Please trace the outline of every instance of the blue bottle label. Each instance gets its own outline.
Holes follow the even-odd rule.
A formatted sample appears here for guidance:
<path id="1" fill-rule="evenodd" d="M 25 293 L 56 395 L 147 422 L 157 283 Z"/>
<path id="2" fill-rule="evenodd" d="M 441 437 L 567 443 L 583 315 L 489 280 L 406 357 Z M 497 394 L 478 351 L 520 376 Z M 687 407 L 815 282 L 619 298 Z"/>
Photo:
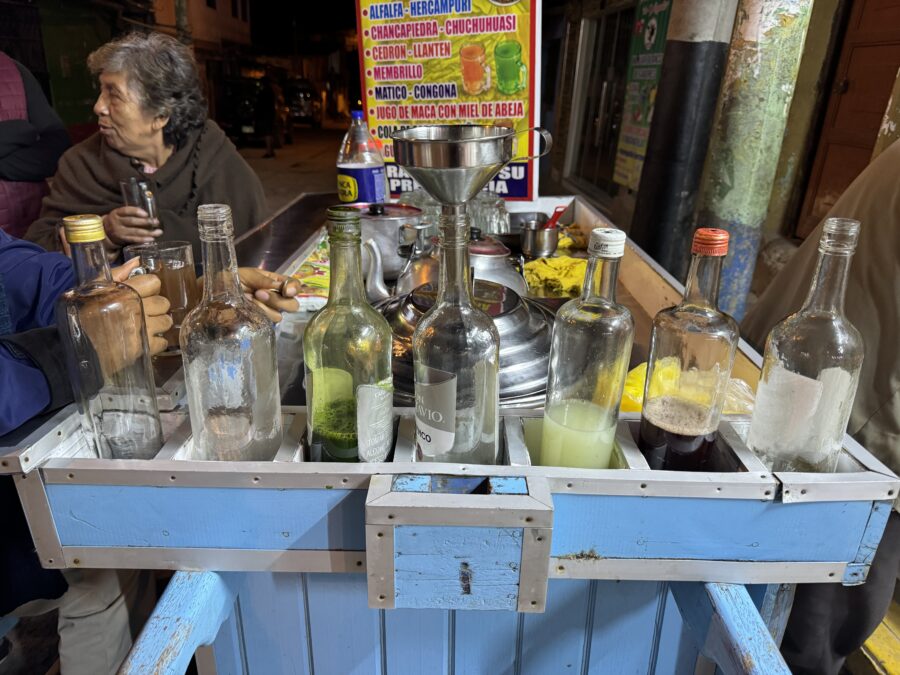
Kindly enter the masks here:
<path id="1" fill-rule="evenodd" d="M 341 202 L 352 203 L 360 202 L 371 203 L 383 203 L 385 199 L 385 175 L 383 167 L 367 166 L 338 166 L 338 194 Z"/>

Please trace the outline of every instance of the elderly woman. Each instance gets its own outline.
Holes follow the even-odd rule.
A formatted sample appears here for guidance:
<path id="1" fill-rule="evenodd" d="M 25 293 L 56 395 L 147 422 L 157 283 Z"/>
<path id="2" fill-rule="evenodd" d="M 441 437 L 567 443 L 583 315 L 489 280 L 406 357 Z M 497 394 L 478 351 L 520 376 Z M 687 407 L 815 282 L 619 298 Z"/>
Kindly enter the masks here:
<path id="1" fill-rule="evenodd" d="M 44 200 L 40 218 L 31 225 L 25 237 L 51 251 L 64 248 L 58 224 L 64 216 L 83 213 L 102 214 L 111 255 L 127 244 L 166 240 L 186 240 L 192 242 L 199 258 L 199 239 L 195 221 L 197 206 L 204 203 L 226 203 L 232 206 L 236 236 L 259 224 L 264 214 L 264 194 L 259 180 L 217 124 L 209 119 L 195 61 L 190 49 L 166 35 L 133 33 L 101 46 L 87 58 L 90 70 L 99 76 L 100 93 L 93 110 L 99 118 L 99 132 L 67 151 L 62 158 L 49 195 Z M 151 220 L 143 209 L 124 205 L 119 182 L 133 178 L 146 182 L 155 196 L 159 220 Z"/>

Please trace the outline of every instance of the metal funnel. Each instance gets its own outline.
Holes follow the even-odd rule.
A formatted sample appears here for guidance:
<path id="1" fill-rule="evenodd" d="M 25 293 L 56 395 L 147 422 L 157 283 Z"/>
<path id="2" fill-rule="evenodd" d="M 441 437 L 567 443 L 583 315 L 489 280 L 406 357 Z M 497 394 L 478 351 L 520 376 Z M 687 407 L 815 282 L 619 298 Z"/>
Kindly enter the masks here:
<path id="1" fill-rule="evenodd" d="M 445 205 L 463 204 L 473 198 L 513 157 L 514 130 L 502 127 L 481 125 L 435 125 L 414 127 L 397 132 L 392 135 L 395 160 L 435 199 Z"/>

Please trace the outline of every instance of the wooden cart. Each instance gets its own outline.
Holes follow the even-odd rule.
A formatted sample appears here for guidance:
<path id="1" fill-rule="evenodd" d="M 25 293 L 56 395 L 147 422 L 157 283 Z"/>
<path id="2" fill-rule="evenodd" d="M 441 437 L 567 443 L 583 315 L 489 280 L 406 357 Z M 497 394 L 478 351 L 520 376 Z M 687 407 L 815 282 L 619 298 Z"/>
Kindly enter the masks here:
<path id="1" fill-rule="evenodd" d="M 891 472 L 848 436 L 838 474 L 770 473 L 743 444 L 747 419 L 728 419 L 721 424 L 714 471 L 694 474 L 650 470 L 633 440 L 636 417 L 623 416 L 618 427 L 615 469 L 585 470 L 531 466 L 529 446 L 542 412 L 506 409 L 501 420 L 504 466 L 412 463 L 412 411 L 395 410 L 397 433 L 392 462 L 368 465 L 303 462 L 304 407 L 284 407 L 286 438 L 274 462 L 204 462 L 191 460 L 190 431 L 177 373 L 161 387 L 167 442 L 153 461 L 120 461 L 91 458 L 72 406 L 7 438 L 0 450 L 0 472 L 13 474 L 42 563 L 49 568 L 130 568 L 178 570 L 122 669 L 126 673 L 183 673 L 195 653 L 200 675 L 263 673 L 534 673 L 710 673 L 716 664 L 725 673 L 787 673 L 777 649 L 790 608 L 795 582 L 863 583 L 900 484 Z M 650 317 L 679 298 L 682 287 L 630 243 L 620 269 L 621 296 L 635 313 L 637 342 L 647 340 Z M 760 357 L 742 343 L 734 374 L 755 385 Z M 297 253 L 274 266 L 289 271 L 300 264 L 316 227 L 310 227 Z M 261 228 L 255 249 L 271 257 L 278 230 Z M 576 201 L 576 217 L 584 226 L 605 222 L 593 209 Z M 282 346 L 293 343 L 286 329 Z"/>

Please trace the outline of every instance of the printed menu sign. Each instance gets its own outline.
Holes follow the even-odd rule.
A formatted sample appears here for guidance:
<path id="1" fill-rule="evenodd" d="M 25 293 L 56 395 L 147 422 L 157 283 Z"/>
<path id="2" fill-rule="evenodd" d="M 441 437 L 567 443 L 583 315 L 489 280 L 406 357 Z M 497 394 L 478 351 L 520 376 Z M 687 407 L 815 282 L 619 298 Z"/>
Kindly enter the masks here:
<path id="1" fill-rule="evenodd" d="M 535 134 L 527 131 L 536 125 L 535 94 L 540 79 L 536 68 L 538 48 L 537 27 L 541 0 L 401 0 L 391 1 L 357 0 L 357 7 L 364 108 L 371 133 L 382 142 L 391 193 L 412 191 L 417 185 L 402 168 L 394 164 L 390 135 L 398 130 L 417 125 L 459 123 L 502 125 L 517 130 L 516 156 L 535 155 Z M 532 199 L 536 194 L 537 170 L 532 161 L 511 162 L 489 185 L 490 189 L 505 198 Z"/>
<path id="2" fill-rule="evenodd" d="M 618 143 L 613 181 L 634 190 L 638 188 L 647 148 L 656 94 L 660 78 L 671 4 L 671 0 L 639 0 L 636 10 L 636 17 L 630 51 L 622 125 Z"/>

